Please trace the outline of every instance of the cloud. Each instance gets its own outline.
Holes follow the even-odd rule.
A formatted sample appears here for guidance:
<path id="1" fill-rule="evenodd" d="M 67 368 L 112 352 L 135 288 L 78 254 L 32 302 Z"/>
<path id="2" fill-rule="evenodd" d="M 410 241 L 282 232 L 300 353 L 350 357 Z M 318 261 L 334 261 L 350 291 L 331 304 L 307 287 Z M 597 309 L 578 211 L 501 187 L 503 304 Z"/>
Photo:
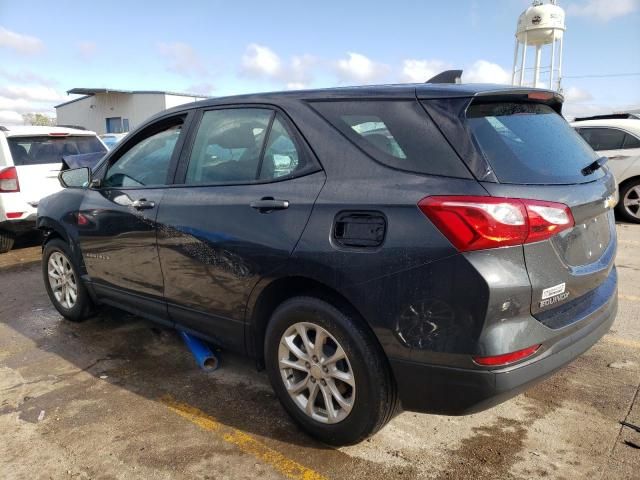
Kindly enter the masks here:
<path id="1" fill-rule="evenodd" d="M 23 120 L 22 115 L 14 111 L 6 110 L 0 110 L 0 125 L 23 125 Z"/>
<path id="2" fill-rule="evenodd" d="M 9 85 L 7 86 L 0 86 L 0 96 L 10 99 L 20 99 L 36 101 L 47 101 L 52 102 L 61 100 L 65 97 L 53 88 L 45 86 L 25 86 Z"/>
<path id="3" fill-rule="evenodd" d="M 0 68 L 0 76 L 10 81 L 22 84 L 34 83 L 49 86 L 57 85 L 59 83 L 55 80 L 27 70 L 17 71 L 12 71 Z"/>
<path id="4" fill-rule="evenodd" d="M 35 37 L 11 31 L 3 27 L 0 27 L 0 47 L 7 48 L 13 50 L 17 53 L 30 55 L 39 53 L 44 50 L 44 45 L 42 41 Z"/>
<path id="5" fill-rule="evenodd" d="M 269 47 L 253 43 L 248 46 L 242 58 L 242 72 L 247 75 L 257 77 L 277 78 L 281 73 L 282 63 L 280 57 L 272 50 Z"/>
<path id="6" fill-rule="evenodd" d="M 184 76 L 203 75 L 208 72 L 202 60 L 196 51 L 190 45 L 183 42 L 174 42 L 172 43 L 159 43 L 157 46 L 161 55 L 167 59 L 168 63 L 167 69 L 172 72 Z"/>
<path id="7" fill-rule="evenodd" d="M 594 99 L 591 93 L 585 90 L 578 87 L 571 86 L 567 88 L 564 92 L 565 101 L 568 103 L 579 103 L 589 101 Z"/>
<path id="8" fill-rule="evenodd" d="M 364 55 L 350 51 L 345 58 L 338 60 L 335 65 L 335 69 L 340 81 L 354 81 L 360 83 L 371 83 L 381 79 L 388 73 L 390 69 L 387 65 L 380 63 L 374 61 Z"/>
<path id="9" fill-rule="evenodd" d="M 568 5 L 566 9 L 568 17 L 569 15 L 590 17 L 599 21 L 606 22 L 612 19 L 629 14 L 635 11 L 640 4 L 640 0 L 585 0 L 580 3 L 573 3 Z"/>
<path id="10" fill-rule="evenodd" d="M 312 71 L 316 66 L 318 61 L 314 56 L 306 54 L 294 56 L 287 62 L 283 61 L 279 55 L 268 47 L 260 44 L 253 43 L 248 45 L 242 58 L 241 73 L 249 77 L 265 79 L 282 83 L 290 89 L 296 89 L 305 88 L 312 80 Z"/>
<path id="11" fill-rule="evenodd" d="M 307 84 L 300 82 L 290 82 L 286 84 L 286 88 L 289 90 L 301 90 L 307 88 Z"/>
<path id="12" fill-rule="evenodd" d="M 204 83 L 199 83 L 191 85 L 192 86 L 187 87 L 186 92 L 204 96 L 211 96 L 213 92 L 216 88 L 214 84 L 206 82 L 202 82 Z"/>
<path id="13" fill-rule="evenodd" d="M 465 69 L 461 80 L 465 83 L 488 83 L 507 84 L 511 83 L 511 74 L 499 65 L 485 60 L 478 60 L 469 68 Z"/>
<path id="14" fill-rule="evenodd" d="M 97 51 L 97 47 L 96 43 L 92 42 L 80 42 L 77 46 L 79 54 L 81 58 L 87 60 L 92 59 L 95 55 Z"/>
<path id="15" fill-rule="evenodd" d="M 450 68 L 445 62 L 438 60 L 428 60 L 406 59 L 403 62 L 401 77 L 401 82 L 418 83 L 423 83 L 439 73 Z"/>

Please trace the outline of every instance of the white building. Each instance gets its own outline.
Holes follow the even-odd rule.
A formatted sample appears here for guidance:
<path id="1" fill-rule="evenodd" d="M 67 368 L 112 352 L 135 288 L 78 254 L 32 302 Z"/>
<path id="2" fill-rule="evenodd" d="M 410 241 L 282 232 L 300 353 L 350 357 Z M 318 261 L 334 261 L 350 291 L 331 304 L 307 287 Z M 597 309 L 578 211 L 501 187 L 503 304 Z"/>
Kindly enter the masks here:
<path id="1" fill-rule="evenodd" d="M 84 96 L 55 106 L 58 125 L 67 125 L 80 126 L 99 134 L 128 132 L 156 113 L 175 106 L 208 98 L 203 96 L 159 91 L 128 91 L 122 90 L 82 88 L 73 88 L 67 94 L 80 94 Z"/>

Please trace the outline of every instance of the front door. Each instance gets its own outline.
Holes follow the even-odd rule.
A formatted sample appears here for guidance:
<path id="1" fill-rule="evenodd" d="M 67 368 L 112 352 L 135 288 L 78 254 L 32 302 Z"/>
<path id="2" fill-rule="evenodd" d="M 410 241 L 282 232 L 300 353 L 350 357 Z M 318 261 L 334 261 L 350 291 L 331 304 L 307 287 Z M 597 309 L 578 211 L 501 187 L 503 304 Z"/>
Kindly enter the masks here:
<path id="1" fill-rule="evenodd" d="M 164 284 L 158 256 L 156 219 L 168 179 L 172 173 L 172 160 L 177 154 L 184 118 L 176 117 L 154 126 L 148 131 L 135 136 L 119 149 L 117 157 L 110 160 L 100 186 L 88 190 L 77 216 L 79 240 L 87 272 L 99 296 L 113 303 L 124 304 L 130 309 L 144 311 L 160 321 L 167 321 L 166 306 L 163 297 Z"/>
<path id="2" fill-rule="evenodd" d="M 193 143 L 183 186 L 168 189 L 162 202 L 158 216 L 160 258 L 165 280 L 165 295 L 170 316 L 182 327 L 194 330 L 209 337 L 217 343 L 238 350 L 244 350 L 244 312 L 249 294 L 259 279 L 271 273 L 287 261 L 302 233 L 325 178 L 308 150 L 282 115 L 266 108 L 228 108 L 204 112 Z"/>

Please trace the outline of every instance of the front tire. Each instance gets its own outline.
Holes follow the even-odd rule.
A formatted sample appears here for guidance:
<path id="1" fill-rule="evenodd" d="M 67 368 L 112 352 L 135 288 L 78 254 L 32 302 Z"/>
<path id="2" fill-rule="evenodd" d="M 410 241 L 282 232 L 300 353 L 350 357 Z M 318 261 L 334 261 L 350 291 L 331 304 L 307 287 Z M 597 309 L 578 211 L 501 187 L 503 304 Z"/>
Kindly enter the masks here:
<path id="1" fill-rule="evenodd" d="M 80 322 L 90 317 L 93 306 L 92 302 L 74 264 L 67 244 L 58 239 L 53 239 L 45 244 L 43 252 L 42 268 L 45 287 L 52 304 L 65 319 L 75 322 Z"/>
<path id="2" fill-rule="evenodd" d="M 397 397 L 395 387 L 387 360 L 373 335 L 347 314 L 325 301 L 315 297 L 296 297 L 284 302 L 275 310 L 268 325 L 265 338 L 265 364 L 271 383 L 284 408 L 298 425 L 310 434 L 325 443 L 333 445 L 345 445 L 357 443 L 372 435 L 384 426 L 397 411 Z"/>
<path id="3" fill-rule="evenodd" d="M 15 237 L 11 233 L 5 232 L 0 231 L 0 253 L 5 253 L 10 251 L 13 247 L 15 241 Z"/>
<path id="4" fill-rule="evenodd" d="M 640 223 L 640 179 L 636 178 L 623 183 L 620 188 L 620 199 L 618 204 L 616 207 L 616 211 L 620 217 L 626 221 L 634 223 Z"/>

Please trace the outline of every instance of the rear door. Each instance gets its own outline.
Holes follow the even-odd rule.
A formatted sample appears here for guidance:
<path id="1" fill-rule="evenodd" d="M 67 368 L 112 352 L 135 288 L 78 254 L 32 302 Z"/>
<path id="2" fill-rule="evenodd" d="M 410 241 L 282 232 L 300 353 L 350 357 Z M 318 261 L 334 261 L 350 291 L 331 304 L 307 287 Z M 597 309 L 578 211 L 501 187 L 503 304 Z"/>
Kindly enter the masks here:
<path id="1" fill-rule="evenodd" d="M 108 151 L 95 135 L 71 135 L 67 133 L 52 133 L 48 135 L 30 136 L 11 136 L 7 138 L 12 157 L 17 170 L 21 194 L 25 201 L 35 207 L 41 198 L 61 190 L 57 177 L 61 168 L 62 156 Z"/>
<path id="2" fill-rule="evenodd" d="M 168 182 L 172 179 L 180 149 L 187 115 L 179 115 L 162 119 L 129 139 L 103 167 L 106 171 L 97 175 L 102 178 L 100 186 L 86 191 L 77 219 L 78 236 L 85 265 L 90 278 L 99 296 L 134 310 L 141 310 L 158 321 L 168 323 L 165 302 L 163 296 L 164 283 L 158 256 L 156 218 Z"/>
<path id="3" fill-rule="evenodd" d="M 606 167 L 590 171 L 582 170 L 599 157 L 550 106 L 533 103 L 501 102 L 474 102 L 466 111 L 466 123 L 480 150 L 488 161 L 499 182 L 482 182 L 486 190 L 493 196 L 531 199 L 562 203 L 570 207 L 575 223 L 573 227 L 546 240 L 524 245 L 524 255 L 532 287 L 532 314 L 540 319 L 547 319 L 544 313 L 580 297 L 588 304 L 585 295 L 601 287 L 602 298 L 609 298 L 615 287 L 615 278 L 610 276 L 616 248 L 614 215 L 612 211 L 615 188 L 614 179 Z"/>
<path id="4" fill-rule="evenodd" d="M 203 111 L 190 151 L 182 160 L 177 181 L 184 184 L 167 190 L 158 214 L 160 259 L 165 282 L 165 296 L 171 317 L 182 327 L 207 335 L 219 344 L 238 350 L 244 350 L 244 313 L 249 294 L 259 279 L 275 271 L 287 261 L 303 231 L 325 178 L 309 149 L 287 118 L 281 113 L 266 107 L 227 108 Z"/>

